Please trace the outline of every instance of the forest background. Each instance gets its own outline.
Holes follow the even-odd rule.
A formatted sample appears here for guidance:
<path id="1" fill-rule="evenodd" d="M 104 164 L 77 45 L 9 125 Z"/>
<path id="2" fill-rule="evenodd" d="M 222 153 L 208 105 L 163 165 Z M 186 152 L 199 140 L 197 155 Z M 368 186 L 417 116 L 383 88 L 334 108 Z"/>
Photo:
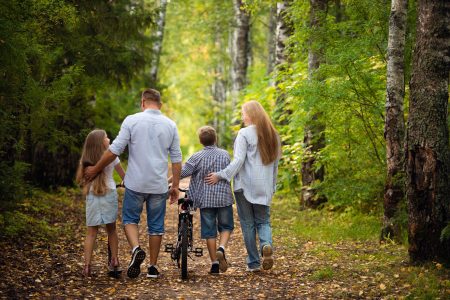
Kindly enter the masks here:
<path id="1" fill-rule="evenodd" d="M 448 77 L 449 5 L 444 1 L 392 1 L 403 8 L 400 19 L 404 34 L 402 48 L 397 49 L 403 59 L 400 76 L 404 78 L 397 118 L 404 128 L 395 135 L 400 146 L 400 167 L 394 174 L 389 164 L 391 150 L 389 114 L 389 75 L 396 70 L 389 69 L 389 38 L 395 28 L 392 18 L 394 7 L 390 1 L 346 0 L 320 1 L 274 1 L 264 0 L 242 1 L 201 0 L 183 1 L 100 1 L 27 0 L 2 2 L 0 16 L 0 121 L 0 223 L 3 237 L 13 237 L 27 231 L 34 221 L 20 211 L 22 202 L 41 189 L 51 192 L 63 186 L 72 186 L 82 144 L 88 132 L 94 128 L 104 128 L 111 138 L 115 137 L 125 116 L 139 111 L 140 92 L 145 88 L 152 87 L 162 91 L 163 112 L 178 124 L 184 159 L 201 148 L 195 132 L 199 127 L 208 124 L 216 128 L 219 135 L 219 145 L 231 151 L 234 137 L 241 126 L 240 105 L 249 100 L 258 100 L 270 114 L 281 136 L 283 149 L 277 187 L 279 196 L 289 198 L 300 209 L 321 209 L 337 215 L 368 216 L 376 219 L 376 235 L 391 242 L 414 245 L 414 234 L 407 224 L 426 222 L 415 218 L 413 181 L 416 168 L 407 163 L 414 151 L 414 124 L 435 123 L 440 126 L 431 147 L 437 174 L 425 190 L 436 192 L 435 199 L 422 194 L 423 200 L 440 211 L 425 211 L 438 221 L 423 229 L 426 236 L 432 231 L 438 250 L 424 255 L 414 255 L 428 249 L 410 250 L 411 261 L 448 260 L 449 228 L 449 201 Z M 412 78 L 421 72 L 420 63 L 415 63 L 414 53 L 424 53 L 417 34 L 418 18 L 427 8 L 444 28 L 438 38 L 443 47 L 436 46 L 437 57 L 430 65 L 440 62 L 441 94 L 435 97 L 430 96 L 425 107 L 433 107 L 417 122 L 410 118 L 412 103 L 423 101 L 412 90 L 428 89 L 424 80 L 418 89 Z M 389 193 L 401 195 L 389 203 Z M 416 145 L 427 145 L 426 138 Z"/>

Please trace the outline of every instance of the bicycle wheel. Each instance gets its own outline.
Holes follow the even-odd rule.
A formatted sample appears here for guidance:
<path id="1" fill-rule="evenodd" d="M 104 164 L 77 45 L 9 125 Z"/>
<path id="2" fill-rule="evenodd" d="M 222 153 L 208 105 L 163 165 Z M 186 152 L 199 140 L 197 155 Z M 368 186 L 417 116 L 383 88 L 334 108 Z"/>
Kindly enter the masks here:
<path id="1" fill-rule="evenodd" d="M 187 279 L 188 277 L 187 265 L 188 247 L 188 227 L 187 220 L 183 218 L 181 230 L 182 235 L 181 240 L 181 275 L 182 279 Z"/>

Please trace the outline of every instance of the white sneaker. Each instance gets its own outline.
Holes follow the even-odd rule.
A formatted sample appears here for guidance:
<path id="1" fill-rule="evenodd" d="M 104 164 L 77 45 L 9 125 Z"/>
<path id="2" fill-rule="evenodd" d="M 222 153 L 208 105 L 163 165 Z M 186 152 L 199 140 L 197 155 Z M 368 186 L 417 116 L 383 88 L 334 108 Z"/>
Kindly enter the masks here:
<path id="1" fill-rule="evenodd" d="M 247 266 L 246 271 L 247 272 L 260 272 L 261 270 L 261 268 L 260 267 L 252 268 L 251 268 Z"/>

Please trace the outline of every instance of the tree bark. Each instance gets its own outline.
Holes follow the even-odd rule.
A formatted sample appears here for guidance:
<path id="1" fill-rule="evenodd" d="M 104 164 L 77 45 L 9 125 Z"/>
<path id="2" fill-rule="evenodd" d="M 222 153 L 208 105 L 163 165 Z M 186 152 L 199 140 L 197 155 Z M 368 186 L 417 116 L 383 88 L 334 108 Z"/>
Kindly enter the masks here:
<path id="1" fill-rule="evenodd" d="M 404 169 L 404 138 L 405 124 L 403 112 L 403 106 L 405 90 L 404 76 L 404 57 L 405 41 L 407 22 L 407 0 L 392 0 L 389 24 L 389 35 L 388 40 L 387 63 L 386 112 L 385 123 L 386 154 L 387 164 L 387 177 L 385 185 L 384 202 L 384 212 L 383 227 L 381 233 L 381 240 L 388 238 L 400 241 L 400 229 L 397 216 L 399 204 L 404 197 L 404 180 L 405 176 Z"/>
<path id="2" fill-rule="evenodd" d="M 235 108 L 238 100 L 239 93 L 243 90 L 247 83 L 247 72 L 250 47 L 249 33 L 250 29 L 250 16 L 243 8 L 243 0 L 233 0 L 233 3 L 235 15 L 235 24 L 232 41 L 232 68 L 231 72 L 232 86 L 232 107 Z"/>
<path id="3" fill-rule="evenodd" d="M 289 12 L 292 2 L 291 0 L 287 0 L 277 3 L 276 32 L 275 57 L 275 84 L 277 88 L 276 105 L 274 114 L 277 125 L 287 125 L 289 116 L 293 113 L 286 109 L 285 101 L 286 97 L 286 92 L 279 88 L 279 84 L 287 80 L 288 80 L 286 73 L 291 62 L 289 58 L 287 45 L 288 39 L 293 33 L 293 26 Z M 286 76 L 282 76 L 282 74 L 286 74 Z"/>
<path id="4" fill-rule="evenodd" d="M 449 222 L 450 184 L 449 179 L 450 169 L 449 136 L 447 119 L 448 111 L 448 93 L 450 58 L 450 35 L 448 23 L 450 16 L 450 2 L 446 0 L 420 0 L 418 4 L 418 14 L 416 38 L 413 60 L 413 70 L 410 85 L 411 92 L 406 142 L 407 160 L 407 193 L 409 220 L 408 228 L 409 248 L 409 255 L 412 263 L 416 263 L 433 260 L 450 262 L 450 239 L 440 239 L 441 233 Z"/>
<path id="5" fill-rule="evenodd" d="M 158 74 L 160 57 L 162 52 L 162 47 L 164 32 L 166 13 L 167 8 L 168 0 L 160 0 L 160 5 L 157 22 L 156 23 L 157 27 L 156 31 L 154 35 L 153 47 L 151 63 L 150 76 L 150 87 L 157 88 L 158 82 Z"/>
<path id="6" fill-rule="evenodd" d="M 326 197 L 317 193 L 316 189 L 312 185 L 318 181 L 323 181 L 325 172 L 323 165 L 317 169 L 315 166 L 317 153 L 325 146 L 325 127 L 320 120 L 321 113 L 317 112 L 312 115 L 311 119 L 306 125 L 304 138 L 305 156 L 302 165 L 302 184 L 301 207 L 317 208 L 321 204 L 327 201 Z M 316 70 L 318 69 L 323 58 L 323 47 L 318 46 L 315 37 L 314 31 L 318 31 L 324 24 L 328 6 L 328 0 L 310 0 L 310 26 L 313 32 L 310 36 L 309 42 L 310 44 L 308 56 L 308 80 L 322 80 L 316 76 Z"/>
<path id="7" fill-rule="evenodd" d="M 269 75 L 273 72 L 275 65 L 276 55 L 277 21 L 277 5 L 272 5 L 270 9 L 269 16 L 269 25 L 267 39 L 268 54 L 267 65 L 267 69 L 266 74 Z"/>
<path id="8" fill-rule="evenodd" d="M 225 127 L 225 122 L 227 118 L 226 100 L 227 98 L 227 89 L 226 74 L 225 67 L 223 59 L 219 58 L 216 63 L 214 70 L 214 79 L 212 87 L 212 94 L 214 102 L 214 119 L 213 123 L 214 127 L 217 131 L 218 141 L 218 146 L 223 146 L 224 139 L 224 135 L 227 129 Z M 221 29 L 217 27 L 215 34 L 215 47 L 217 52 L 220 53 L 224 48 L 223 37 L 221 33 Z"/>

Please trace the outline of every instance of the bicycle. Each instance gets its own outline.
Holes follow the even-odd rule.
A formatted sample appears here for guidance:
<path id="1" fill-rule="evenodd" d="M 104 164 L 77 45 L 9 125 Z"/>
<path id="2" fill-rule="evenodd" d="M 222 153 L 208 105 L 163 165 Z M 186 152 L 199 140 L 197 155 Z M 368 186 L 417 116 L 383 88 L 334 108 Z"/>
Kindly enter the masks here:
<path id="1" fill-rule="evenodd" d="M 178 268 L 181 268 L 181 279 L 187 279 L 188 277 L 187 257 L 192 258 L 188 253 L 193 253 L 197 257 L 203 256 L 203 249 L 199 247 L 195 248 L 193 246 L 193 217 L 194 209 L 192 200 L 188 198 L 187 191 L 189 190 L 179 188 L 179 191 L 184 192 L 186 195 L 178 200 L 178 231 L 176 244 L 165 244 L 165 252 L 170 252 L 172 260 L 177 261 Z"/>

